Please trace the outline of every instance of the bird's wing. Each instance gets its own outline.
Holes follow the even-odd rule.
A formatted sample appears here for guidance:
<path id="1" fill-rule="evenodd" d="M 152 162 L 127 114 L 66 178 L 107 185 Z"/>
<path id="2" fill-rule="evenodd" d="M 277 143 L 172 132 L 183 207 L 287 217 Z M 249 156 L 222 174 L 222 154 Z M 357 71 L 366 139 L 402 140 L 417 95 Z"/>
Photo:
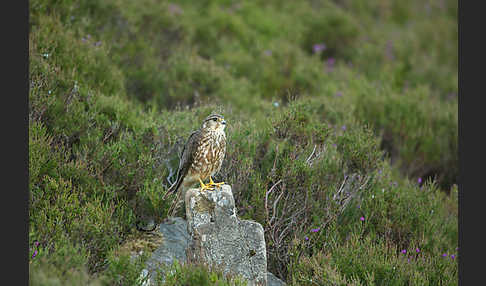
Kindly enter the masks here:
<path id="1" fill-rule="evenodd" d="M 192 132 L 183 148 L 178 170 L 177 179 L 175 183 L 169 188 L 168 193 L 177 191 L 188 171 L 192 161 L 193 155 L 197 147 L 197 143 L 201 134 L 200 129 L 196 131 Z"/>

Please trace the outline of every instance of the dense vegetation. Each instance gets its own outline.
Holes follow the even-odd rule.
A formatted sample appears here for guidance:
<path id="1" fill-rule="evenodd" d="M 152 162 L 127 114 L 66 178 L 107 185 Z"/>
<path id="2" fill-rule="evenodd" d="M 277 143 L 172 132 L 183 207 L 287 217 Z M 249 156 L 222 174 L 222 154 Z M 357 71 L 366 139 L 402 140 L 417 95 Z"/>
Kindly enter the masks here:
<path id="1" fill-rule="evenodd" d="M 173 176 L 181 144 L 210 112 L 220 112 L 227 120 L 228 149 L 222 170 L 216 178 L 232 185 L 240 217 L 260 222 L 265 228 L 269 270 L 291 285 L 457 285 L 458 226 L 457 183 L 458 173 L 457 130 L 458 55 L 457 0 L 418 1 L 360 0 L 256 1 L 209 0 L 205 1 L 105 0 L 33 0 L 29 2 L 29 205 L 30 285 L 135 285 L 145 257 L 133 261 L 120 249 L 136 231 L 135 223 L 151 218 L 158 222 L 166 217 L 174 196 L 162 199 Z M 177 266 L 166 285 L 227 285 L 231 283 L 219 273 L 197 266 Z"/>

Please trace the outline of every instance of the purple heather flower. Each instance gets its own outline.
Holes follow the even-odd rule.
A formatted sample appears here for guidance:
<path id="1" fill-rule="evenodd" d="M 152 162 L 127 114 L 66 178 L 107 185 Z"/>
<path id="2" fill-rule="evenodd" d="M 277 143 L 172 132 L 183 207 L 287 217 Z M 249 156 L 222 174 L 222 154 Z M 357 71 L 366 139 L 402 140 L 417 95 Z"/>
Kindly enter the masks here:
<path id="1" fill-rule="evenodd" d="M 39 246 L 39 242 L 37 241 L 35 241 L 34 244 L 37 248 Z"/>
<path id="2" fill-rule="evenodd" d="M 442 254 L 443 257 L 447 257 L 448 256 L 447 253 Z"/>
<path id="3" fill-rule="evenodd" d="M 360 216 L 360 220 L 363 221 L 366 219 L 362 216 L 361 218 Z"/>
<path id="4" fill-rule="evenodd" d="M 416 248 L 416 252 L 419 253 L 420 251 L 420 249 L 418 248 Z"/>
<path id="5" fill-rule="evenodd" d="M 319 228 L 315 228 L 317 229 L 311 229 L 311 232 L 317 232 L 321 229 Z"/>
<path id="6" fill-rule="evenodd" d="M 346 130 L 346 125 L 344 125 L 340 128 L 344 131 Z"/>
<path id="7" fill-rule="evenodd" d="M 310 239 L 306 236 L 305 239 L 307 241 Z"/>
<path id="8" fill-rule="evenodd" d="M 457 93 L 450 93 L 447 95 L 447 99 L 451 100 L 455 98 L 456 96 L 457 98 Z"/>
<path id="9" fill-rule="evenodd" d="M 327 59 L 327 63 L 328 67 L 332 68 L 333 67 L 335 63 L 335 59 L 331 57 Z"/>
<path id="10" fill-rule="evenodd" d="M 94 46 L 101 46 L 102 42 L 100 41 L 98 41 L 94 43 Z"/>
<path id="11" fill-rule="evenodd" d="M 408 258 L 407 261 L 410 262 L 410 258 Z"/>
<path id="12" fill-rule="evenodd" d="M 32 255 L 32 258 L 37 257 L 35 256 L 39 253 L 38 252 L 36 249 Z"/>
<path id="13" fill-rule="evenodd" d="M 420 177 L 419 176 L 418 181 L 419 184 L 422 183 L 422 178 Z"/>
<path id="14" fill-rule="evenodd" d="M 405 249 L 404 248 L 401 252 L 401 253 L 406 254 L 407 250 Z"/>
<path id="15" fill-rule="evenodd" d="M 342 96 L 342 92 L 338 92 L 334 95 L 337 97 L 341 97 Z"/>
<path id="16" fill-rule="evenodd" d="M 335 144 L 331 145 L 334 147 L 337 147 L 337 145 Z"/>
<path id="17" fill-rule="evenodd" d="M 452 253 L 450 257 L 452 258 L 450 259 L 455 259 L 455 255 L 453 254 Z"/>
<path id="18" fill-rule="evenodd" d="M 324 43 L 320 43 L 318 44 L 314 44 L 313 47 L 313 52 L 315 53 L 319 53 L 325 50 L 326 49 L 326 45 Z"/>
<path id="19" fill-rule="evenodd" d="M 334 68 L 335 63 L 335 59 L 331 57 L 332 58 L 328 58 L 326 62 L 326 66 L 329 72 L 331 72 Z"/>

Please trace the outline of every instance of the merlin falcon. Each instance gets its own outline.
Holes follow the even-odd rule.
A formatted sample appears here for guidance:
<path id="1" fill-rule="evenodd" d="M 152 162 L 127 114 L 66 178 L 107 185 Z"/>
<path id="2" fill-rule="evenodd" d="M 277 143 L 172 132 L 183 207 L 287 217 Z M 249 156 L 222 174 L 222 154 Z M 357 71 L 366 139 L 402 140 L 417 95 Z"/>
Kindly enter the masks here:
<path id="1" fill-rule="evenodd" d="M 202 190 L 214 190 L 214 186 L 218 187 L 225 183 L 223 182 L 217 183 L 213 182 L 212 177 L 220 170 L 226 151 L 226 136 L 224 130 L 226 126 L 226 122 L 222 116 L 218 114 L 212 114 L 205 118 L 200 128 L 192 133 L 184 146 L 180 160 L 176 181 L 169 189 L 166 195 L 170 193 L 175 192 L 182 187 L 182 193 L 184 197 L 187 189 L 199 181 Z M 204 181 L 209 177 L 209 183 L 204 185 Z"/>

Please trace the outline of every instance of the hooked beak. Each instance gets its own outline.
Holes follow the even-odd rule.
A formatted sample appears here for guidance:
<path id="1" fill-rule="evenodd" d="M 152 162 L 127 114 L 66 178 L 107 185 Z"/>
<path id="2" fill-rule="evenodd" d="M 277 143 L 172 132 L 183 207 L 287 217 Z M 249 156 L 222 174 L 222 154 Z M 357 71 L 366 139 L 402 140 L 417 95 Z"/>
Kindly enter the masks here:
<path id="1" fill-rule="evenodd" d="M 222 125 L 226 125 L 226 121 L 224 120 L 222 120 L 221 123 Z"/>

